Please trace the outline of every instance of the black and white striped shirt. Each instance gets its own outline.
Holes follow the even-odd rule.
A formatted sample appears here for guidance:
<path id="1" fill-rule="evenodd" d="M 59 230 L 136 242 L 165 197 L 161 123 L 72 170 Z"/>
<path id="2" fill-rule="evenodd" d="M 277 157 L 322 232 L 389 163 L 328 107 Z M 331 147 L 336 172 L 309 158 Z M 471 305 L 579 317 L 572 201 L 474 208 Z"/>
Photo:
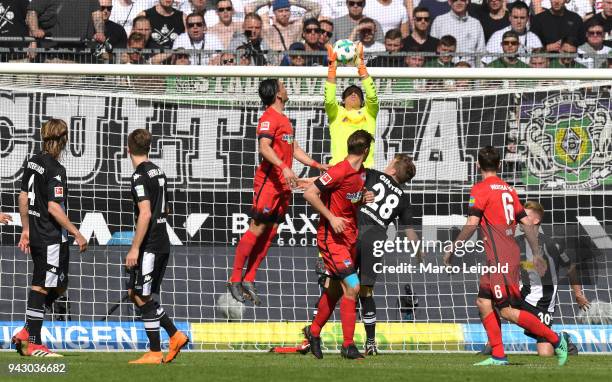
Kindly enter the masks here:
<path id="1" fill-rule="evenodd" d="M 521 255 L 521 293 L 525 302 L 544 311 L 554 313 L 556 302 L 556 295 L 559 283 L 559 271 L 561 267 L 567 267 L 571 264 L 571 260 L 565 252 L 564 246 L 559 242 L 549 238 L 540 233 L 539 237 L 539 241 L 541 252 L 547 264 L 547 268 L 545 274 L 541 277 L 537 272 L 533 264 L 533 254 L 524 234 L 517 236 L 516 239 L 520 249 Z"/>

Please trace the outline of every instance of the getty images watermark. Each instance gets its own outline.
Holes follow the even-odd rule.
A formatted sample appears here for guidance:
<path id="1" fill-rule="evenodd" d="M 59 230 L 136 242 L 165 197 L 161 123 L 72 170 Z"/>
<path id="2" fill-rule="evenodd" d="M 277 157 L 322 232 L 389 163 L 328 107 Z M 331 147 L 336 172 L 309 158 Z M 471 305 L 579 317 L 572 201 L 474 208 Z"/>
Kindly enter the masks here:
<path id="1" fill-rule="evenodd" d="M 413 258 L 420 254 L 425 257 L 430 253 L 443 253 L 451 251 L 454 247 L 453 255 L 460 258 L 472 254 L 482 254 L 485 250 L 483 240 L 456 241 L 453 248 L 453 242 L 449 240 L 444 241 L 438 240 L 420 240 L 412 241 L 406 237 L 402 238 L 399 237 L 394 240 L 379 240 L 373 242 L 373 256 L 378 258 L 382 257 L 386 254 L 403 254 L 408 255 Z M 494 265 L 481 264 L 469 265 L 465 263 L 458 265 L 438 265 L 431 263 L 420 262 L 416 264 L 405 262 L 401 262 L 395 265 L 384 265 L 381 263 L 374 264 L 373 269 L 374 273 L 407 274 L 421 273 L 440 274 L 451 274 L 468 273 L 481 275 L 492 273 L 508 273 L 509 267 L 507 263 L 501 263 Z"/>

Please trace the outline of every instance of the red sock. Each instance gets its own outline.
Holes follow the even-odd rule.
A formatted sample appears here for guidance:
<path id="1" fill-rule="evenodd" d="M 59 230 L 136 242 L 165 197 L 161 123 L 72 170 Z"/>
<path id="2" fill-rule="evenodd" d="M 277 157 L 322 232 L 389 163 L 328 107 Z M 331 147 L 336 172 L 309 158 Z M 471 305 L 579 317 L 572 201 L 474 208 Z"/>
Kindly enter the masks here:
<path id="1" fill-rule="evenodd" d="M 557 334 L 540 321 L 537 317 L 530 313 L 526 311 L 521 310 L 519 314 L 517 324 L 521 327 L 527 330 L 536 336 L 545 338 L 549 342 L 555 346 L 559 343 L 559 338 Z"/>
<path id="2" fill-rule="evenodd" d="M 327 291 L 324 291 L 319 300 L 317 309 L 317 313 L 311 325 L 311 332 L 315 337 L 319 337 L 322 328 L 326 323 L 333 313 L 334 310 L 337 303 L 337 299 L 335 299 L 329 295 Z"/>
<path id="3" fill-rule="evenodd" d="M 482 319 L 482 323 L 486 331 L 488 338 L 489 344 L 492 348 L 492 356 L 496 358 L 504 358 L 505 356 L 504 348 L 502 338 L 502 334 L 500 325 L 500 321 L 496 311 L 492 311 L 494 312 L 489 313 L 486 317 Z"/>
<path id="4" fill-rule="evenodd" d="M 354 343 L 353 339 L 354 335 L 356 319 L 356 300 L 345 296 L 341 299 L 340 306 L 340 314 L 342 326 L 343 334 L 343 347 L 346 347 Z"/>
<path id="5" fill-rule="evenodd" d="M 242 236 L 242 237 L 236 249 L 234 261 L 232 274 L 229 282 L 238 282 L 242 281 L 242 273 L 244 265 L 247 259 L 250 255 L 257 241 L 257 237 L 249 230 Z"/>
<path id="6" fill-rule="evenodd" d="M 254 282 L 256 273 L 261 263 L 266 256 L 274 238 L 276 236 L 277 230 L 276 228 L 270 228 L 264 232 L 258 240 L 253 250 L 250 255 L 245 275 L 243 279 L 246 281 Z"/>

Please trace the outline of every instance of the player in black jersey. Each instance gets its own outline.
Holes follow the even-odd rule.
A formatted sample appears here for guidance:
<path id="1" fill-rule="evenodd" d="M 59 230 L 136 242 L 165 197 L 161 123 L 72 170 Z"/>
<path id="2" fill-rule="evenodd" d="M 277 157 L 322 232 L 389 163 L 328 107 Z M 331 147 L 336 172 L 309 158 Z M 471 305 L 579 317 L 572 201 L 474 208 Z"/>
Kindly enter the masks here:
<path id="1" fill-rule="evenodd" d="M 66 213 L 68 192 L 66 170 L 58 161 L 67 144 L 68 130 L 66 123 L 59 119 L 50 119 L 41 127 L 42 151 L 26 161 L 23 171 L 21 191 L 19 195 L 19 210 L 21 218 L 22 231 L 18 247 L 25 253 L 31 255 L 34 266 L 32 280 L 32 285 L 28 298 L 26 310 L 26 322 L 24 328 L 12 338 L 18 352 L 24 356 L 49 357 L 61 357 L 42 344 L 40 334 L 44 318 L 45 306 L 51 306 L 55 300 L 65 292 L 68 282 L 69 260 L 69 250 L 68 233 L 74 236 L 81 253 L 87 249 L 87 241 L 70 221 Z"/>
<path id="2" fill-rule="evenodd" d="M 549 327 L 553 325 L 553 317 L 556 305 L 556 298 L 559 282 L 559 272 L 561 267 L 568 268 L 567 274 L 578 306 L 582 309 L 588 309 L 589 301 L 584 295 L 576 273 L 575 265 L 565 252 L 564 245 L 540 233 L 538 241 L 541 247 L 541 252 L 547 264 L 546 271 L 541 277 L 533 268 L 531 248 L 526 244 L 525 235 L 518 235 L 516 239 L 520 249 L 521 257 L 521 293 L 523 300 L 522 309 L 526 310 L 538 317 L 540 321 Z M 527 214 L 533 224 L 539 226 L 544 216 L 545 211 L 542 205 L 534 201 L 527 201 L 524 206 Z M 554 356 L 553 346 L 544 339 L 536 336 L 526 330 L 525 335 L 536 339 L 538 355 L 543 356 Z"/>
<path id="3" fill-rule="evenodd" d="M 387 227 L 398 219 L 400 228 L 404 228 L 407 238 L 412 241 L 417 241 L 418 237 L 412 227 L 412 212 L 409 195 L 401 189 L 401 185 L 412 179 L 416 173 L 416 169 L 411 157 L 406 154 L 397 154 L 383 172 L 372 169 L 367 169 L 367 176 L 365 184 L 366 189 L 376 194 L 374 202 L 363 205 L 360 209 L 358 216 L 359 233 L 357 247 L 357 262 L 359 266 L 360 292 L 360 301 L 363 321 L 367 337 L 365 348 L 366 355 L 376 355 L 378 352 L 375 340 L 376 307 L 373 295 L 373 289 L 377 276 L 376 270 L 382 262 L 382 257 L 374 256 L 374 247 L 376 242 L 383 243 L 387 238 Z"/>
<path id="4" fill-rule="evenodd" d="M 148 156 L 151 144 L 151 133 L 144 129 L 136 129 L 128 136 L 128 152 L 135 170 L 131 179 L 131 191 L 135 206 L 136 231 L 125 262 L 130 276 L 128 294 L 135 305 L 139 306 L 151 349 L 140 358 L 129 362 L 135 364 L 157 364 L 172 361 L 189 341 L 188 337 L 177 329 L 172 321 L 160 306 L 158 302 L 151 298 L 152 293 L 158 293 L 166 268 L 170 251 L 170 243 L 166 227 L 167 211 L 167 180 L 164 171 L 148 160 Z M 170 336 L 169 351 L 165 359 L 161 351 L 159 330 L 160 324 Z"/>

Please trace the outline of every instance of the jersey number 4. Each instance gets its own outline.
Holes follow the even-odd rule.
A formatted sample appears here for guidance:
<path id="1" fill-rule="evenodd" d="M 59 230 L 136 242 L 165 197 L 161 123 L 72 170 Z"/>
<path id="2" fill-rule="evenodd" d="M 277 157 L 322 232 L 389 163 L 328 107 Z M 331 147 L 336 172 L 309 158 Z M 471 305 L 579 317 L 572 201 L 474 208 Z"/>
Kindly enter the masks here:
<path id="1" fill-rule="evenodd" d="M 28 182 L 28 192 L 27 194 L 30 206 L 34 206 L 35 204 L 35 200 L 36 196 L 35 194 L 34 187 L 35 175 L 31 175 Z"/>
<path id="2" fill-rule="evenodd" d="M 398 206 L 399 202 L 398 196 L 394 194 L 390 194 L 385 197 L 385 188 L 382 183 L 377 183 L 372 187 L 376 195 L 374 201 L 368 204 L 374 211 L 378 211 L 379 216 L 384 219 L 388 219 L 392 214 L 394 209 Z M 380 206 L 379 203 L 384 199 L 385 199 L 383 203 Z"/>
<path id="3" fill-rule="evenodd" d="M 505 192 L 501 194 L 501 196 L 502 202 L 507 225 L 511 225 L 514 221 L 514 215 L 515 217 L 513 203 L 514 201 L 512 195 L 509 193 Z"/>

